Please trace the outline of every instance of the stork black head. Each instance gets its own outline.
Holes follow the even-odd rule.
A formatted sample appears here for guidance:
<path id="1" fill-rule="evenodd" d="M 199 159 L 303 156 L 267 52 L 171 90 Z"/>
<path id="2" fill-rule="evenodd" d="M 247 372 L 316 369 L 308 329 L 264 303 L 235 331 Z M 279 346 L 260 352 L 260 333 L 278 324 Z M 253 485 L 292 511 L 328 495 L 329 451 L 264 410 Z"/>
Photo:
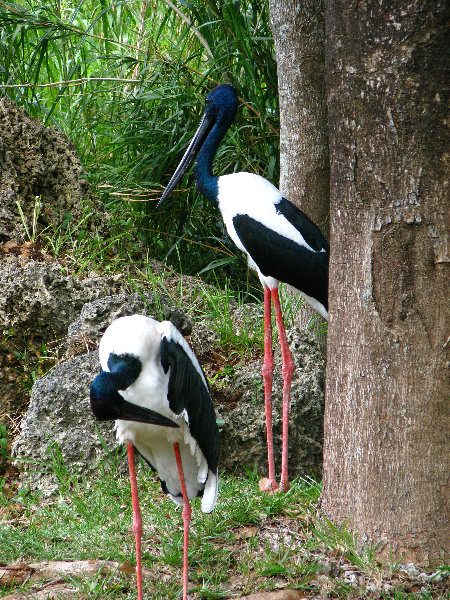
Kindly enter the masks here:
<path id="1" fill-rule="evenodd" d="M 118 419 L 170 427 L 177 427 L 176 423 L 151 409 L 139 406 L 125 400 L 118 390 L 124 390 L 136 380 L 141 372 L 142 366 L 138 358 L 130 354 L 118 355 L 111 353 L 108 360 L 108 367 L 111 371 L 102 371 L 94 380 L 90 389 L 90 400 L 91 408 L 96 418 L 101 421 Z"/>
<path id="2" fill-rule="evenodd" d="M 237 93 L 234 87 L 228 84 L 224 84 L 216 87 L 207 95 L 205 103 L 205 114 L 215 115 L 216 121 L 219 122 L 225 126 L 225 130 L 229 128 L 235 117 L 238 106 L 238 98 Z"/>
<path id="3" fill-rule="evenodd" d="M 218 146 L 234 119 L 238 108 L 238 98 L 235 88 L 227 83 L 215 88 L 207 95 L 203 117 L 197 130 L 160 200 L 157 207 L 168 197 L 179 181 L 189 169 L 197 156 L 196 180 L 201 192 L 214 203 L 216 203 L 217 191 L 217 179 L 212 174 L 212 162 Z"/>

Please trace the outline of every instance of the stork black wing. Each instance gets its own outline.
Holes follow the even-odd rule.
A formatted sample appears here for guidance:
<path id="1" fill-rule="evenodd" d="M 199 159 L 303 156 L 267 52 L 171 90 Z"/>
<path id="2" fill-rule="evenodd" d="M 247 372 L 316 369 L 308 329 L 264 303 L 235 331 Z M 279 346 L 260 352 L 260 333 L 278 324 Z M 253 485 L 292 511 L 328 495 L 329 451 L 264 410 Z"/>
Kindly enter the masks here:
<path id="1" fill-rule="evenodd" d="M 280 202 L 275 205 L 277 212 L 282 214 L 301 234 L 309 246 L 314 250 L 318 252 L 323 249 L 329 254 L 329 244 L 319 229 L 307 216 L 307 215 L 291 202 L 283 197 Z"/>
<path id="2" fill-rule="evenodd" d="M 219 446 L 219 436 L 215 414 L 206 379 L 201 376 L 202 370 L 194 355 L 190 356 L 183 346 L 181 340 L 177 340 L 176 337 L 163 337 L 160 346 L 161 363 L 166 374 L 170 368 L 168 391 L 168 399 L 170 408 L 176 415 L 186 410 L 188 416 L 190 433 L 197 442 L 207 461 L 209 467 L 215 474 L 217 469 Z"/>
<path id="3" fill-rule="evenodd" d="M 235 230 L 245 248 L 263 275 L 272 277 L 278 280 L 291 285 L 300 291 L 322 303 L 327 310 L 328 304 L 328 252 L 321 252 L 314 249 L 323 247 L 316 238 L 313 251 L 281 235 L 247 215 L 237 215 L 232 219 Z M 305 236 L 309 238 L 312 230 Z"/>

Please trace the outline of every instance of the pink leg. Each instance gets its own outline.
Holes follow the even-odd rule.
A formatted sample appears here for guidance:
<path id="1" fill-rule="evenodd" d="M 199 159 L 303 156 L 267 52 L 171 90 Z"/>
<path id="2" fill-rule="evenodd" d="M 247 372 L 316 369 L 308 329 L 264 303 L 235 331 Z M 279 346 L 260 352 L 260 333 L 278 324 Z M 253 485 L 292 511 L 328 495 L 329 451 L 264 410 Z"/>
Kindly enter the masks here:
<path id="1" fill-rule="evenodd" d="M 135 465 L 134 447 L 132 443 L 127 443 L 127 450 L 129 466 L 130 479 L 133 511 L 133 531 L 135 536 L 136 546 L 136 568 L 137 580 L 138 600 L 143 600 L 142 585 L 141 547 L 142 529 L 142 520 L 139 505 L 138 493 L 136 476 Z"/>
<path id="2" fill-rule="evenodd" d="M 273 444 L 272 417 L 272 402 L 271 398 L 272 392 L 272 378 L 274 369 L 274 365 L 272 347 L 271 306 L 271 294 L 270 289 L 265 287 L 264 290 L 264 358 L 262 372 L 264 384 L 265 411 L 267 439 L 268 463 L 268 482 L 267 486 L 263 488 L 263 491 L 275 491 L 277 487 L 275 472 Z"/>
<path id="3" fill-rule="evenodd" d="M 280 487 L 281 491 L 287 491 L 289 487 L 288 478 L 288 435 L 289 415 L 290 393 L 291 384 L 294 365 L 290 352 L 286 336 L 279 298 L 278 289 L 271 290 L 279 337 L 282 354 L 283 397 L 282 412 L 282 457 L 281 478 Z"/>
<path id="4" fill-rule="evenodd" d="M 184 536 L 183 559 L 183 600 L 187 600 L 188 572 L 188 542 L 190 519 L 192 510 L 189 501 L 186 488 L 184 474 L 182 464 L 180 451 L 178 443 L 174 443 L 174 449 L 176 458 L 182 493 L 184 505 L 183 508 L 182 515 L 184 526 Z"/>

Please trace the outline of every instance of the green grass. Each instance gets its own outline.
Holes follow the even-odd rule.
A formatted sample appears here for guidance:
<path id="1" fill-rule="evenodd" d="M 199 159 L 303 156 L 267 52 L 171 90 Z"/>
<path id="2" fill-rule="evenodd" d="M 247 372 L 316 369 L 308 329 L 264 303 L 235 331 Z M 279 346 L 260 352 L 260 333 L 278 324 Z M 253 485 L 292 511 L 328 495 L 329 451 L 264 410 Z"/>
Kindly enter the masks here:
<path id="1" fill-rule="evenodd" d="M 198 499 L 192 502 L 194 508 L 190 531 L 189 562 L 190 589 L 193 598 L 228 598 L 232 595 L 282 587 L 302 589 L 309 593 L 316 591 L 324 559 L 331 555 L 337 564 L 357 566 L 359 572 L 382 581 L 390 569 L 376 561 L 372 548 L 356 551 L 355 538 L 345 528 L 341 531 L 326 521 L 318 521 L 315 514 L 322 486 L 312 480 L 294 480 L 288 493 L 271 495 L 258 492 L 258 476 L 250 471 L 247 477 L 221 476 L 218 504 L 210 515 L 201 514 Z M 0 494 L 0 557 L 3 564 L 52 560 L 68 561 L 93 559 L 134 564 L 135 555 L 129 482 L 127 477 L 118 476 L 119 460 L 124 460 L 124 453 L 104 459 L 111 462 L 111 470 L 99 469 L 99 478 L 92 481 L 78 481 L 61 461 L 55 447 L 49 460 L 58 476 L 59 488 L 49 499 L 25 490 Z M 181 511 L 161 492 L 159 483 L 145 466 L 138 473 L 139 491 L 144 525 L 143 546 L 143 568 L 149 569 L 144 578 L 144 596 L 171 600 L 180 597 L 183 533 Z M 66 577 L 73 587 L 93 599 L 135 598 L 135 578 L 113 569 L 108 574 L 102 573 Z M 329 575 L 334 597 L 355 597 L 355 590 L 346 584 L 341 573 Z M 436 594 L 411 595 L 397 588 L 390 594 L 379 596 L 407 600 L 414 598 L 437 598 Z M 13 590 L 25 592 L 31 584 L 0 587 L 0 598 Z"/>
<path id="2" fill-rule="evenodd" d="M 230 358 L 234 355 L 240 358 L 248 358 L 253 354 L 263 350 L 263 320 L 260 313 L 257 318 L 247 318 L 246 307 L 243 294 L 234 292 L 230 287 L 229 283 L 226 283 L 224 289 L 220 289 L 218 281 L 215 286 L 203 287 L 203 297 L 205 301 L 203 315 L 208 321 L 212 329 L 216 332 L 218 339 L 218 346 L 224 350 Z M 237 325 L 233 315 L 238 308 L 243 311 L 241 322 Z M 262 304 L 260 298 L 254 297 L 253 301 L 262 309 Z M 245 299 L 251 299 L 246 294 Z"/>
<path id="3" fill-rule="evenodd" d="M 59 481 L 59 492 L 48 501 L 35 494 L 20 492 L 11 498 L 1 498 L 1 508 L 7 512 L 9 507 L 21 515 L 16 522 L 0 525 L 0 555 L 6 564 L 18 561 L 97 559 L 134 562 L 134 538 L 130 533 L 132 518 L 128 478 L 118 477 L 117 469 L 93 482 L 77 482 L 54 456 L 52 462 Z M 252 572 L 257 579 L 283 575 L 289 582 L 298 583 L 310 572 L 312 567 L 297 560 L 297 551 L 287 548 L 277 551 L 263 543 L 264 558 L 254 551 L 254 539 L 241 538 L 240 529 L 251 526 L 262 528 L 302 501 L 308 511 L 311 490 L 318 490 L 316 484 L 308 482 L 295 482 L 288 494 L 276 496 L 261 495 L 257 490 L 257 477 L 252 473 L 248 479 L 229 477 L 221 477 L 219 503 L 211 516 L 200 513 L 198 500 L 192 503 L 195 507 L 190 536 L 190 573 L 199 597 L 225 597 L 231 570 L 245 578 Z M 182 528 L 181 513 L 170 500 L 162 495 L 159 484 L 145 467 L 139 474 L 141 508 L 144 519 L 144 544 L 143 563 L 157 572 L 168 567 L 172 576 L 166 584 L 159 582 L 159 593 L 166 598 L 177 598 L 182 560 Z M 122 597 L 124 583 L 114 593 L 112 588 L 118 583 L 114 577 L 106 580 L 97 578 L 77 582 L 81 589 L 90 587 L 93 597 Z M 147 593 L 154 597 L 155 589 L 147 584 Z M 128 597 L 132 596 L 132 583 L 128 582 Z M 280 559 L 283 567 L 274 570 L 274 566 Z"/>

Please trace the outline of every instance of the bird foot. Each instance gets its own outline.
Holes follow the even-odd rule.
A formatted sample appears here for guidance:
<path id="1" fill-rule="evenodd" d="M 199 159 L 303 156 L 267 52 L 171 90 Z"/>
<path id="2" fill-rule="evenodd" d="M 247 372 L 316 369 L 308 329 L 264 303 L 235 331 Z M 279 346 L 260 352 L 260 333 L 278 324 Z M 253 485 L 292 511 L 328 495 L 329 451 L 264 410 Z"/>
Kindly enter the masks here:
<path id="1" fill-rule="evenodd" d="M 271 494 L 278 493 L 286 493 L 290 487 L 289 482 L 282 482 L 278 485 L 275 480 L 272 480 L 268 478 L 261 478 L 258 485 L 261 493 L 267 493 Z"/>
<path id="2" fill-rule="evenodd" d="M 275 480 L 276 479 L 262 478 L 259 481 L 258 486 L 261 493 L 265 493 L 266 492 L 270 494 L 276 493 L 277 491 L 278 486 Z"/>
<path id="3" fill-rule="evenodd" d="M 290 486 L 288 482 L 287 481 L 285 482 L 280 482 L 279 486 L 277 491 L 281 493 L 285 493 L 289 490 Z"/>

